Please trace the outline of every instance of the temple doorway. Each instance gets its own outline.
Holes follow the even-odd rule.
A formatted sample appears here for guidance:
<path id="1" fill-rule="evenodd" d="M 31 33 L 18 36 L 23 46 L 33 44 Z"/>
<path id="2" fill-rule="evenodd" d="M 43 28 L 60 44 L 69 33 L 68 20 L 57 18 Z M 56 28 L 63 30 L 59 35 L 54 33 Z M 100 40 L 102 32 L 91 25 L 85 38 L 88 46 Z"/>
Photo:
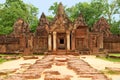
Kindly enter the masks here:
<path id="1" fill-rule="evenodd" d="M 66 50 L 66 34 L 64 33 L 58 33 L 57 36 L 57 49 L 60 50 Z"/>

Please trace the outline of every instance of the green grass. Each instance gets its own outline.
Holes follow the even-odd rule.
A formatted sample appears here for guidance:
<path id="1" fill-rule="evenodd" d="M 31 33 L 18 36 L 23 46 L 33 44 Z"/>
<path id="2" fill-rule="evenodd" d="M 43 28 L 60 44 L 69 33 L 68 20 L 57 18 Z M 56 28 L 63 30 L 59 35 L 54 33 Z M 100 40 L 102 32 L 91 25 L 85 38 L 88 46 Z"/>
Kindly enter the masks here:
<path id="1" fill-rule="evenodd" d="M 109 58 L 108 56 L 108 58 L 102 57 L 104 58 L 99 58 L 101 59 L 113 62 L 120 62 L 120 59 Z"/>
<path id="2" fill-rule="evenodd" d="M 109 56 L 116 56 L 120 57 L 120 53 L 111 53 L 113 54 L 109 54 Z"/>
<path id="3" fill-rule="evenodd" d="M 106 74 L 115 75 L 119 75 L 120 73 L 119 71 L 115 71 L 107 69 L 104 70 L 100 72 L 102 72 Z"/>
<path id="4" fill-rule="evenodd" d="M 109 56 L 107 57 L 103 56 L 105 57 L 98 57 L 98 58 L 109 61 L 114 62 L 120 62 L 120 58 L 114 58 L 108 57 L 111 56 L 120 57 L 120 53 L 112 53 L 108 54 Z"/>
<path id="5" fill-rule="evenodd" d="M 16 55 L 17 54 L 0 54 L 1 58 L 0 59 L 0 64 L 6 62 L 7 61 L 11 61 L 9 60 L 4 59 L 4 56 L 22 56 L 20 54 Z"/>
<path id="6" fill-rule="evenodd" d="M 0 58 L 0 64 L 7 61 L 7 60 Z"/>

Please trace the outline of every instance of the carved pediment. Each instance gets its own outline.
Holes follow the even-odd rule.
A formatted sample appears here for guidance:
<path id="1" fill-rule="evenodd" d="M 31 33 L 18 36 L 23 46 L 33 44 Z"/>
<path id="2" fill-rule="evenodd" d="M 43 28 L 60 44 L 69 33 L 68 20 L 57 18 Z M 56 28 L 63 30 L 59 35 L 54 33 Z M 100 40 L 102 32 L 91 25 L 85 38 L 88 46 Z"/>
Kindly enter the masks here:
<path id="1" fill-rule="evenodd" d="M 74 21 L 74 29 L 80 28 L 87 27 L 87 25 L 84 19 L 82 14 L 80 14 L 78 18 Z"/>
<path id="2" fill-rule="evenodd" d="M 104 17 L 102 17 L 94 24 L 93 29 L 93 31 L 98 32 L 103 32 L 104 36 L 109 36 L 111 34 L 110 30 L 110 26 L 107 21 Z"/>
<path id="3" fill-rule="evenodd" d="M 48 35 L 49 27 L 48 28 L 49 22 L 46 17 L 44 13 L 43 12 L 39 20 L 38 27 L 36 29 L 36 35 L 39 36 L 47 36 Z"/>
<path id="4" fill-rule="evenodd" d="M 39 20 L 38 26 L 48 25 L 49 23 L 49 22 L 46 17 L 44 13 L 43 12 Z"/>
<path id="5" fill-rule="evenodd" d="M 16 35 L 25 34 L 30 32 L 29 26 L 23 19 L 19 19 L 15 22 L 14 26 L 14 30 L 13 34 Z"/>
<path id="6" fill-rule="evenodd" d="M 55 17 L 54 18 L 53 22 L 51 22 L 50 27 L 51 27 L 51 31 L 55 31 L 60 30 L 58 31 L 63 30 L 65 30 L 63 31 L 68 30 L 69 30 L 72 24 L 72 22 L 70 21 L 65 13 L 64 8 L 61 2 L 58 7 L 57 13 Z"/>
<path id="7" fill-rule="evenodd" d="M 46 27 L 43 27 L 39 26 L 38 28 L 37 26 L 36 35 L 39 36 L 48 36 L 48 33 L 46 29 L 44 28 Z"/>

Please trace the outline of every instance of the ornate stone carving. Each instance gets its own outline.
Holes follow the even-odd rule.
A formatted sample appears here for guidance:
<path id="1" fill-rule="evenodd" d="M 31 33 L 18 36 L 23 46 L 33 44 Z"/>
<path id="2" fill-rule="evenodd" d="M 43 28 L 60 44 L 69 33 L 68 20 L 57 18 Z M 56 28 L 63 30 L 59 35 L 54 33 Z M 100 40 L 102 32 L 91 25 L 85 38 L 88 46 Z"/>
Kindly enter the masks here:
<path id="1" fill-rule="evenodd" d="M 18 19 L 15 23 L 13 29 L 14 27 L 14 30 L 12 34 L 8 35 L 0 35 L 0 52 L 3 53 L 1 52 L 18 53 L 23 53 L 24 55 L 28 55 L 32 53 L 32 52 L 37 53 L 42 53 L 46 51 L 48 51 L 51 53 L 45 52 L 48 54 L 74 54 L 74 55 L 78 53 L 87 54 L 91 52 L 93 53 L 97 53 L 101 49 L 108 49 L 109 52 L 120 52 L 120 35 L 112 35 L 110 31 L 110 25 L 108 24 L 106 19 L 102 17 L 94 24 L 93 29 L 92 31 L 89 31 L 87 24 L 86 24 L 82 14 L 80 14 L 78 18 L 73 22 L 70 21 L 65 13 L 62 3 L 60 3 L 58 7 L 57 13 L 53 21 L 49 23 L 44 13 L 42 13 L 41 17 L 40 17 L 38 25 L 36 29 L 35 35 L 32 34 L 34 33 L 30 33 L 29 25 L 22 19 Z M 60 52 L 62 51 L 63 53 Z"/>
<path id="2" fill-rule="evenodd" d="M 48 34 L 49 26 L 48 28 L 49 23 L 47 19 L 46 18 L 45 14 L 43 12 L 39 20 L 38 26 L 36 30 L 36 35 L 39 36 L 47 36 Z"/>
<path id="3" fill-rule="evenodd" d="M 51 31 L 55 31 L 59 32 L 57 31 L 64 32 L 67 30 L 71 30 L 72 24 L 72 22 L 70 21 L 65 13 L 64 8 L 61 2 L 58 7 L 57 13 L 55 17 L 54 16 L 54 20 L 50 23 Z"/>
<path id="4" fill-rule="evenodd" d="M 84 19 L 82 14 L 81 13 L 77 19 L 76 19 L 74 23 L 74 27 L 75 29 L 77 28 L 84 27 L 82 26 L 86 27 L 88 25 L 85 23 L 85 19 Z"/>
<path id="5" fill-rule="evenodd" d="M 94 32 L 103 32 L 103 34 L 106 38 L 107 37 L 111 34 L 110 30 L 110 26 L 107 21 L 104 17 L 102 17 L 94 24 L 93 29 Z"/>
<path id="6" fill-rule="evenodd" d="M 14 25 L 14 30 L 13 34 L 18 36 L 19 35 L 24 34 L 28 34 L 30 31 L 28 24 L 22 19 L 21 18 L 17 20 Z"/>

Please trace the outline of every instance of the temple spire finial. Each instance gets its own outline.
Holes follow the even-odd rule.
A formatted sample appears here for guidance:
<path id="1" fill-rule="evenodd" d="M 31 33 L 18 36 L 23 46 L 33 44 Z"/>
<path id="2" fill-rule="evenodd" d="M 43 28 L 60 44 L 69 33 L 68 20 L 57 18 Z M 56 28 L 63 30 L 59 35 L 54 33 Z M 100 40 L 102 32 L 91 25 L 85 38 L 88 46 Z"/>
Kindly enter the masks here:
<path id="1" fill-rule="evenodd" d="M 45 12 L 42 12 L 41 17 L 41 18 L 45 18 L 46 17 L 44 13 Z"/>
<path id="2" fill-rule="evenodd" d="M 46 24 L 49 24 L 49 22 L 46 17 L 44 13 L 42 12 L 41 16 L 39 20 L 38 26 Z"/>
<path id="3" fill-rule="evenodd" d="M 60 2 L 58 6 L 58 9 L 57 14 L 59 15 L 64 14 L 64 8 L 61 2 Z"/>

